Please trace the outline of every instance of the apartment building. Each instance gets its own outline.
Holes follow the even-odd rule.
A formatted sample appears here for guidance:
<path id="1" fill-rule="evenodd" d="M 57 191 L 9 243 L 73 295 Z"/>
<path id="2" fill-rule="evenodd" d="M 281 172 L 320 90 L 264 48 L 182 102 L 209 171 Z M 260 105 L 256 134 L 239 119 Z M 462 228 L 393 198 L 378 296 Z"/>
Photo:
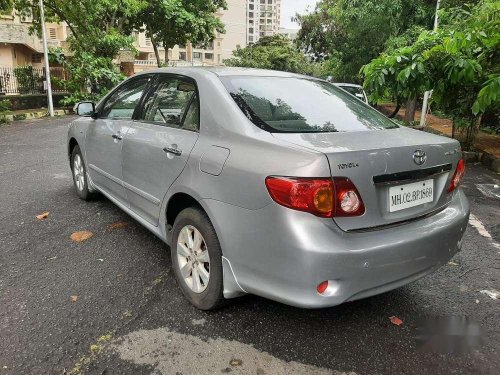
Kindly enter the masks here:
<path id="1" fill-rule="evenodd" d="M 281 21 L 281 0 L 247 0 L 247 6 L 248 10 L 247 17 L 247 43 L 249 44 L 257 42 L 260 38 L 260 37 L 273 35 L 277 33 L 280 27 Z"/>
<path id="2" fill-rule="evenodd" d="M 213 42 L 207 46 L 195 45 L 188 43 L 184 46 L 176 46 L 168 51 L 169 65 L 175 66 L 190 65 L 222 65 L 224 60 L 232 56 L 232 52 L 239 47 L 243 48 L 249 44 L 257 42 L 260 37 L 277 33 L 279 29 L 281 20 L 281 0 L 227 0 L 227 9 L 218 11 L 216 15 L 221 19 L 225 26 L 225 34 L 217 33 Z M 9 15 L 0 15 L 0 67 L 12 67 L 31 65 L 38 68 L 43 66 L 43 49 L 41 40 L 35 35 L 28 33 L 32 22 L 30 18 L 21 18 L 15 14 Z M 138 56 L 133 56 L 127 51 L 122 51 L 117 60 L 117 64 L 121 64 L 124 71 L 128 74 L 155 67 L 157 64 L 151 40 L 143 33 L 136 33 L 135 38 L 135 45 L 138 52 Z M 70 33 L 68 26 L 63 23 L 59 24 L 46 23 L 46 28 L 49 47 L 62 47 L 66 54 L 69 55 L 66 41 Z M 163 61 L 165 54 L 163 48 L 159 47 L 160 56 Z"/>
<path id="3" fill-rule="evenodd" d="M 168 51 L 169 64 L 174 66 L 193 65 L 203 65 L 207 66 L 223 64 L 224 59 L 230 58 L 233 51 L 239 47 L 245 47 L 247 44 L 247 34 L 248 30 L 247 23 L 247 3 L 255 1 L 253 0 L 227 0 L 227 9 L 218 11 L 216 15 L 221 19 L 225 26 L 225 34 L 217 33 L 213 42 L 207 46 L 195 45 L 188 43 L 184 46 L 176 46 L 172 49 Z M 156 59 L 151 41 L 143 32 L 136 35 L 136 47 L 140 53 L 134 63 L 134 71 L 136 72 L 156 66 Z M 164 61 L 164 49 L 160 47 L 159 50 L 160 58 Z"/>
<path id="4" fill-rule="evenodd" d="M 43 47 L 41 39 L 36 36 L 29 33 L 29 29 L 32 22 L 31 18 L 21 18 L 16 15 L 0 15 L 0 67 L 14 67 L 27 65 L 31 65 L 35 67 L 43 67 Z M 61 47 L 64 49 L 67 47 L 66 40 L 69 34 L 69 28 L 63 24 L 50 23 L 46 23 L 46 29 L 49 47 Z"/>

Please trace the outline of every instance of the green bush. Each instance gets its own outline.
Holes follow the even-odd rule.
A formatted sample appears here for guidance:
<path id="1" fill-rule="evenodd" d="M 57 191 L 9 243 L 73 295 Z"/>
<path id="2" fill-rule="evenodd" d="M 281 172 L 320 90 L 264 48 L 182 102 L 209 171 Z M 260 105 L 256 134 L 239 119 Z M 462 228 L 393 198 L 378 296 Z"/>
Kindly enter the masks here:
<path id="1" fill-rule="evenodd" d="M 12 105 L 11 104 L 10 100 L 6 99 L 2 100 L 0 100 L 0 113 L 3 112 L 9 111 L 10 110 Z"/>
<path id="2" fill-rule="evenodd" d="M 40 84 L 44 78 L 31 66 L 27 65 L 14 68 L 14 74 L 17 80 L 18 88 L 20 94 L 34 93 L 40 91 Z"/>

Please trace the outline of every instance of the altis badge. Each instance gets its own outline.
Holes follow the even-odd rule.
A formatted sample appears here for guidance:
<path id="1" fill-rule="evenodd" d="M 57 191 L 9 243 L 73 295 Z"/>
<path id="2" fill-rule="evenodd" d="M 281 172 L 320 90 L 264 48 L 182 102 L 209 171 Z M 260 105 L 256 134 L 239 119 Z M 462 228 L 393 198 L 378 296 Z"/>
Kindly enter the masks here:
<path id="1" fill-rule="evenodd" d="M 357 162 L 351 162 L 347 163 L 342 163 L 338 164 L 338 168 L 342 170 L 343 169 L 354 168 L 359 167 L 359 163 Z"/>

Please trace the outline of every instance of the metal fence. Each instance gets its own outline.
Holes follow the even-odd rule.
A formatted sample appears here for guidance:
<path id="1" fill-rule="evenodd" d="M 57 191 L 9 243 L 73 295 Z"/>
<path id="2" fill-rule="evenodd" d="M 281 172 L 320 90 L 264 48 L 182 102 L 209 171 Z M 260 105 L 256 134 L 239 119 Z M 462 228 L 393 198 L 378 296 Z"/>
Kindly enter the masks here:
<path id="1" fill-rule="evenodd" d="M 19 94 L 40 94 L 46 92 L 45 73 L 45 68 L 36 68 L 27 64 L 27 66 L 11 67 L 0 67 L 0 95 Z M 61 82 L 68 79 L 68 73 L 63 68 L 57 67 L 50 68 L 52 88 L 53 93 L 62 93 L 66 92 Z"/>

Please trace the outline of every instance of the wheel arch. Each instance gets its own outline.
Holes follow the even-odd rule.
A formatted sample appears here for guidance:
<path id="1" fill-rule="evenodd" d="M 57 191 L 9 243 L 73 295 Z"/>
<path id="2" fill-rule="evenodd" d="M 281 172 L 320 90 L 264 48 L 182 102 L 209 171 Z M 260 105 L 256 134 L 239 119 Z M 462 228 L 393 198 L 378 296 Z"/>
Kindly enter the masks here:
<path id="1" fill-rule="evenodd" d="M 186 208 L 191 207 L 196 207 L 202 210 L 209 216 L 207 212 L 198 200 L 191 195 L 187 193 L 181 192 L 177 192 L 170 197 L 167 204 L 166 209 L 166 222 L 167 230 L 170 230 L 173 226 L 176 218 L 180 212 Z"/>
<path id="2" fill-rule="evenodd" d="M 76 146 L 79 146 L 78 142 L 75 137 L 71 137 L 68 143 L 68 158 L 71 159 L 71 156 L 73 151 Z"/>
<path id="3" fill-rule="evenodd" d="M 197 207 L 203 211 L 211 222 L 220 241 L 221 239 L 218 227 L 212 218 L 207 208 L 197 199 L 190 194 L 185 192 L 175 192 L 168 200 L 165 211 L 166 243 L 172 246 L 172 229 L 176 218 L 183 209 L 190 207 Z M 238 297 L 247 293 L 239 284 L 232 268 L 230 261 L 224 255 L 224 248 L 221 243 L 223 274 L 223 293 L 225 298 L 228 299 Z"/>

